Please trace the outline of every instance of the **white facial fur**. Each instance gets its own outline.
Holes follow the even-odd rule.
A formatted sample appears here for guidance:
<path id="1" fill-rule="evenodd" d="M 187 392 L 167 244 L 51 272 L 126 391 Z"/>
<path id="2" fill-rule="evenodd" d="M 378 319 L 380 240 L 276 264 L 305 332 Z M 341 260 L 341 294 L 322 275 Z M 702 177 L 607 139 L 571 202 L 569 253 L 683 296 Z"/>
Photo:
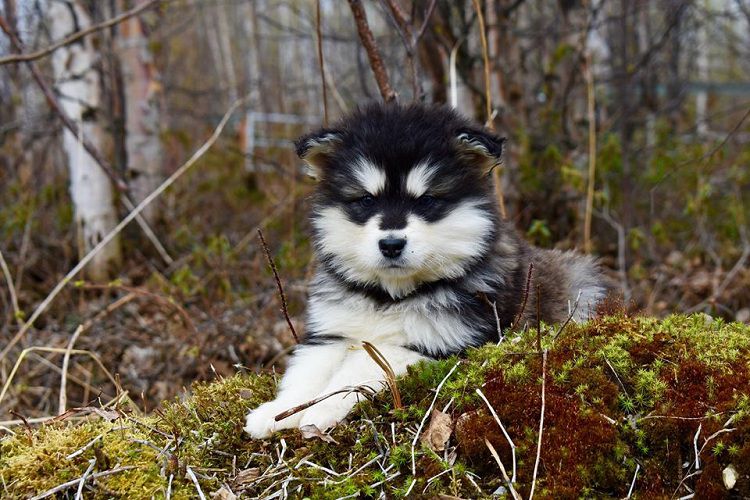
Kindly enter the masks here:
<path id="1" fill-rule="evenodd" d="M 442 219 L 432 224 L 413 214 L 408 216 L 406 228 L 396 230 L 380 230 L 381 215 L 373 216 L 363 227 L 350 221 L 342 209 L 337 207 L 329 207 L 322 209 L 313 221 L 319 236 L 318 246 L 321 253 L 334 256 L 334 266 L 350 280 L 380 285 L 394 297 L 405 296 L 421 283 L 460 276 L 464 271 L 467 264 L 487 250 L 486 235 L 491 231 L 493 223 L 488 213 L 478 207 L 479 202 L 469 200 L 457 205 Z M 379 250 L 378 241 L 387 237 L 405 238 L 407 242 L 401 257 L 395 261 L 383 257 Z M 395 263 L 399 268 L 390 268 Z"/>
<path id="2" fill-rule="evenodd" d="M 355 172 L 355 176 L 363 188 L 372 195 L 376 195 L 384 190 L 386 182 L 386 175 L 384 171 L 366 159 L 360 157 L 357 161 Z"/>
<path id="3" fill-rule="evenodd" d="M 407 176 L 406 183 L 406 191 L 411 195 L 418 198 L 427 192 L 430 181 L 436 172 L 436 167 L 428 161 L 423 161 L 414 167 Z"/>

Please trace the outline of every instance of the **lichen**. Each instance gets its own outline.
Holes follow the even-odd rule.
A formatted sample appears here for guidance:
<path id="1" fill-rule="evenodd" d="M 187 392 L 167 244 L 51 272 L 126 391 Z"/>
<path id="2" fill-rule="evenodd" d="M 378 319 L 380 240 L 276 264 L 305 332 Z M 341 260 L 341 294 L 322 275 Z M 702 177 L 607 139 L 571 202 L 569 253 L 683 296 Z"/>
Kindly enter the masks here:
<path id="1" fill-rule="evenodd" d="M 507 492 L 507 486 L 484 440 L 490 443 L 509 472 L 513 461 L 511 447 L 476 389 L 481 390 L 514 442 L 517 465 L 516 488 L 524 498 L 530 492 L 536 455 L 541 404 L 542 360 L 538 347 L 548 350 L 545 376 L 545 416 L 536 495 L 543 498 L 593 497 L 618 498 L 626 496 L 635 478 L 634 498 L 654 498 L 688 494 L 687 486 L 703 499 L 727 496 L 720 474 L 731 464 L 740 473 L 732 495 L 750 496 L 750 348 L 750 328 L 739 324 L 730 324 L 701 315 L 676 315 L 660 320 L 630 316 L 619 313 L 578 325 L 570 323 L 555 340 L 559 327 L 551 325 L 524 331 L 508 331 L 502 343 L 470 350 L 465 357 L 417 364 L 398 382 L 405 408 L 394 409 L 391 396 L 384 392 L 358 406 L 346 422 L 330 432 L 336 444 L 317 439 L 304 440 L 297 430 L 283 431 L 264 441 L 251 441 L 242 434 L 243 417 L 249 409 L 273 396 L 274 379 L 270 376 L 242 375 L 194 386 L 187 397 L 166 403 L 152 415 L 140 416 L 132 406 L 122 405 L 106 413 L 117 417 L 109 421 L 97 415 L 46 424 L 29 432 L 21 426 L 0 440 L 0 476 L 4 498 L 26 498 L 82 477 L 93 460 L 95 464 L 87 479 L 88 497 L 161 498 L 170 486 L 172 498 L 195 497 L 192 471 L 205 495 L 224 487 L 249 497 L 269 495 L 282 489 L 292 496 L 331 498 L 351 495 L 378 496 L 381 491 L 394 498 L 442 493 L 467 498 L 489 497 L 495 491 Z M 412 456 L 412 442 L 441 382 L 458 363 L 438 395 L 435 407 L 451 414 L 455 427 L 447 451 L 434 452 L 418 442 Z"/>

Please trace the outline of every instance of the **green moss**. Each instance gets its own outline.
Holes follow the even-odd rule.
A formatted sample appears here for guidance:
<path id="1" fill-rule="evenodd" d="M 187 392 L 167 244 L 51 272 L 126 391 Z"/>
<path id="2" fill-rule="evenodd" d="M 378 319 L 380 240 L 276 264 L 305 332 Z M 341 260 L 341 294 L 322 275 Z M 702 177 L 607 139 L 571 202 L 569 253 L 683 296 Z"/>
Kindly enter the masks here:
<path id="1" fill-rule="evenodd" d="M 489 439 L 507 468 L 513 463 L 511 450 L 498 425 L 474 390 L 480 387 L 516 445 L 518 491 L 527 497 L 535 459 L 541 398 L 541 363 L 535 331 L 509 332 L 503 343 L 470 350 L 462 361 L 455 358 L 413 366 L 399 384 L 406 407 L 393 411 L 391 395 L 383 393 L 357 407 L 348 421 L 330 433 L 338 444 L 302 439 L 297 430 L 284 431 L 265 441 L 250 441 L 241 433 L 245 413 L 274 394 L 271 376 L 237 376 L 206 384 L 196 384 L 187 398 L 167 403 L 152 416 L 138 416 L 126 406 L 117 409 L 120 417 L 110 423 L 95 416 L 81 422 L 50 422 L 29 434 L 20 429 L 0 441 L 0 474 L 6 498 L 25 498 L 81 477 L 95 458 L 94 474 L 120 468 L 119 473 L 88 479 L 89 497 L 163 498 L 171 475 L 174 498 L 195 497 L 195 486 L 186 472 L 192 469 L 206 495 L 225 485 L 250 497 L 270 495 L 285 487 L 290 496 L 333 498 L 355 494 L 376 497 L 383 491 L 392 498 L 443 493 L 466 498 L 487 497 L 504 483 L 484 441 Z M 750 329 L 738 324 L 729 324 L 700 315 L 671 317 L 661 320 L 614 315 L 580 325 L 570 324 L 554 343 L 555 326 L 542 326 L 541 344 L 548 349 L 544 436 L 536 491 L 543 497 L 581 497 L 613 498 L 625 496 L 637 466 L 636 498 L 671 496 L 692 469 L 681 464 L 694 462 L 693 442 L 700 424 L 699 445 L 710 439 L 701 453 L 702 471 L 682 483 L 709 497 L 722 491 L 721 471 L 731 463 L 738 471 L 750 468 Z M 448 408 L 456 424 L 447 455 L 417 445 L 413 455 L 416 475 L 412 471 L 412 439 L 440 383 L 456 367 L 439 392 L 436 408 Z M 750 494 L 750 481 L 742 475 L 735 488 L 739 496 Z"/>

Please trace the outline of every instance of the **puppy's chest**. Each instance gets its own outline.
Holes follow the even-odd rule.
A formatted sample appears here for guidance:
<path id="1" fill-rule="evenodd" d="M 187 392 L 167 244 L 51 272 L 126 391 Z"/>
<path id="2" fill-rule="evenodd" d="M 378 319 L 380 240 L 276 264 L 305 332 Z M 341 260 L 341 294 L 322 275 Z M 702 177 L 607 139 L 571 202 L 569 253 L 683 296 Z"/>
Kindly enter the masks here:
<path id="1" fill-rule="evenodd" d="M 433 304 L 428 305 L 425 301 L 414 301 L 387 306 L 377 306 L 370 299 L 350 296 L 345 299 L 329 300 L 318 298 L 310 301 L 308 311 L 308 326 L 314 334 L 345 336 L 352 344 L 358 344 L 365 340 L 374 344 L 390 344 L 416 347 L 435 353 L 461 350 L 470 345 L 477 334 L 476 329 L 465 321 L 455 307 L 437 307 Z"/>

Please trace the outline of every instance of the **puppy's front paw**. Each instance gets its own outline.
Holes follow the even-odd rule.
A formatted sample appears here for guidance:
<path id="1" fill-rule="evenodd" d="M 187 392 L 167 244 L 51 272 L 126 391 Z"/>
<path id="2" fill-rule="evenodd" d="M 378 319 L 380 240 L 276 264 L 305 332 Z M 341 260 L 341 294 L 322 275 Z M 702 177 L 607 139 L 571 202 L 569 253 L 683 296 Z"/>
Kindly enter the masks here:
<path id="1" fill-rule="evenodd" d="M 286 418 L 280 421 L 275 421 L 275 416 L 293 407 L 295 405 L 275 400 L 263 404 L 248 413 L 244 430 L 254 439 L 265 439 L 278 430 L 297 427 L 301 417 L 299 413 Z"/>
<path id="2" fill-rule="evenodd" d="M 356 398 L 336 399 L 335 396 L 329 399 L 313 406 L 304 412 L 299 423 L 299 427 L 303 427 L 307 425 L 315 425 L 319 430 L 324 431 L 328 430 L 334 427 L 346 417 L 356 403 Z"/>

